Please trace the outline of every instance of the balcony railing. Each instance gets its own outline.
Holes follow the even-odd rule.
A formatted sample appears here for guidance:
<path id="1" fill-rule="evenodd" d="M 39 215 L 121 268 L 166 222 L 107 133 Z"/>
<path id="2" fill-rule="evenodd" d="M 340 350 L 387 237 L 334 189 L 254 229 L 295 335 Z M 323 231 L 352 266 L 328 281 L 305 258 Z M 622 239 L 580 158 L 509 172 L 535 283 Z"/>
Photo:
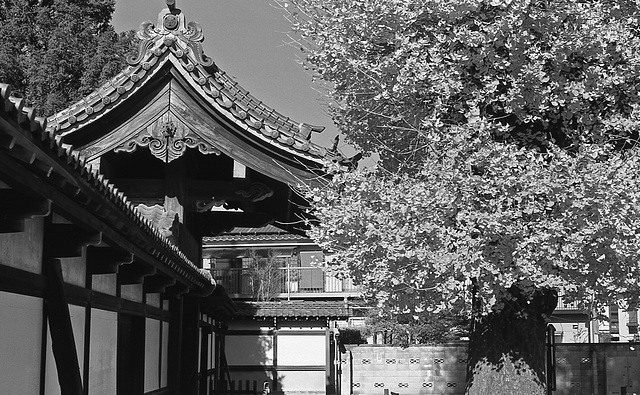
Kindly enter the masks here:
<path id="1" fill-rule="evenodd" d="M 361 287 L 354 285 L 350 279 L 340 279 L 331 274 L 326 272 L 319 268 L 309 267 L 283 267 L 274 272 L 270 279 L 274 293 L 280 296 L 295 294 L 347 293 L 357 293 L 361 292 Z M 224 286 L 229 294 L 247 297 L 254 296 L 256 287 L 256 276 L 251 268 L 230 268 L 228 269 L 212 269 L 211 272 L 216 282 Z"/>
<path id="2" fill-rule="evenodd" d="M 578 302 L 571 302 L 571 303 L 563 301 L 562 297 L 559 297 L 558 300 L 557 305 L 555 310 L 557 311 L 559 310 L 563 311 L 570 310 L 583 310 L 579 307 Z"/>

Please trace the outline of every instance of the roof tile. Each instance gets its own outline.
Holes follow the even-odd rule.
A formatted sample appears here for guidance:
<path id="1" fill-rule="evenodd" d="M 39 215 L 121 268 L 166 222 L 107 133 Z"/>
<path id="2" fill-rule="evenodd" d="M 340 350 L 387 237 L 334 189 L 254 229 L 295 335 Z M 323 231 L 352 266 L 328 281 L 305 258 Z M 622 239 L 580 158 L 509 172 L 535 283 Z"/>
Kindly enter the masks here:
<path id="1" fill-rule="evenodd" d="M 236 301 L 235 303 L 238 309 L 238 317 L 247 318 L 247 317 L 258 318 L 270 318 L 274 317 L 281 318 L 304 319 L 315 318 L 319 319 L 328 318 L 345 318 L 351 315 L 351 309 L 349 305 L 343 301 L 319 301 L 305 300 L 303 301 L 282 301 L 260 302 Z"/>

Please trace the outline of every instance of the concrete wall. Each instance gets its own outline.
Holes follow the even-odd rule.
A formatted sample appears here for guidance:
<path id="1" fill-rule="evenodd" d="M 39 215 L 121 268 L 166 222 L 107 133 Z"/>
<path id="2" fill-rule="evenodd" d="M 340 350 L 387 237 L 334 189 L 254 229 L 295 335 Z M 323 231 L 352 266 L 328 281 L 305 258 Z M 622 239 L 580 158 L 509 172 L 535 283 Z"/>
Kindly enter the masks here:
<path id="1" fill-rule="evenodd" d="M 607 395 L 640 394 L 640 343 L 595 343 L 593 344 L 560 344 L 556 346 L 556 389 L 553 393 L 557 395 Z"/>
<path id="2" fill-rule="evenodd" d="M 435 394 L 464 394 L 466 370 L 466 344 L 439 346 L 415 346 L 404 349 L 397 347 L 370 345 L 350 346 L 347 353 L 342 355 L 342 395 L 383 394 L 385 389 L 402 395 Z M 640 394 L 640 343 L 576 343 L 574 344 L 557 344 L 555 354 L 556 387 L 552 394 L 557 395 L 625 395 Z"/>
<path id="3" fill-rule="evenodd" d="M 372 345 L 352 346 L 348 348 L 349 353 L 343 354 L 342 363 L 342 395 L 348 395 L 350 387 L 353 395 L 368 394 L 382 394 L 385 389 L 402 394 L 463 394 L 466 380 L 467 344 L 453 344 L 438 346 L 414 346 L 406 348 Z"/>

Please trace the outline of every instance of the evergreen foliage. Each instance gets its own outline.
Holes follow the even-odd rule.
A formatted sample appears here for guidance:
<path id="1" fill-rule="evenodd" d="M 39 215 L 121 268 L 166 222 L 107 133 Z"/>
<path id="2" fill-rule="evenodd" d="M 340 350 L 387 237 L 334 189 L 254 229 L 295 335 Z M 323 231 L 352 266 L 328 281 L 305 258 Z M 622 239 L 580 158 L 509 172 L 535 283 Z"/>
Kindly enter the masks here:
<path id="1" fill-rule="evenodd" d="M 30 105 L 35 106 L 40 115 L 49 115 L 66 107 L 89 93 L 125 67 L 125 57 L 132 46 L 134 31 L 117 34 L 110 23 L 115 4 L 115 0 L 3 0 L 0 4 L 0 35 L 3 39 L 3 44 L 0 48 L 0 81 L 11 84 L 15 94 L 24 97 Z"/>

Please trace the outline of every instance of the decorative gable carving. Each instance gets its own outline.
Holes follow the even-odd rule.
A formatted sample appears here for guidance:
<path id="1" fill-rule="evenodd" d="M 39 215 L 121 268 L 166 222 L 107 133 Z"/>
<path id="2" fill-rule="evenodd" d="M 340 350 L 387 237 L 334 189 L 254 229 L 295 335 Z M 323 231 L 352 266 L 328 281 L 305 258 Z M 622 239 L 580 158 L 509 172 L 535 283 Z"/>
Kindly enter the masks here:
<path id="1" fill-rule="evenodd" d="M 187 23 L 184 15 L 179 8 L 175 8 L 175 4 L 169 5 L 168 3 L 168 8 L 161 11 L 158 17 L 158 23 L 155 27 L 152 22 L 148 21 L 141 23 L 137 36 L 140 40 L 137 56 L 130 56 L 126 61 L 133 66 L 139 64 L 144 58 L 146 54 L 154 45 L 156 41 L 163 40 L 165 45 L 168 47 L 178 40 L 182 41 L 191 51 L 196 62 L 200 65 L 205 66 L 209 66 L 213 65 L 213 60 L 205 55 L 201 44 L 204 39 L 204 35 L 201 27 L 197 22 L 191 21 Z"/>
<path id="2" fill-rule="evenodd" d="M 213 154 L 220 155 L 220 151 L 195 133 L 187 126 L 170 112 L 167 112 L 152 124 L 134 135 L 128 140 L 118 145 L 114 148 L 114 152 L 133 152 L 139 147 L 148 147 L 151 153 L 159 159 L 168 163 L 180 157 L 184 153 L 187 148 L 197 148 L 202 154 Z"/>

